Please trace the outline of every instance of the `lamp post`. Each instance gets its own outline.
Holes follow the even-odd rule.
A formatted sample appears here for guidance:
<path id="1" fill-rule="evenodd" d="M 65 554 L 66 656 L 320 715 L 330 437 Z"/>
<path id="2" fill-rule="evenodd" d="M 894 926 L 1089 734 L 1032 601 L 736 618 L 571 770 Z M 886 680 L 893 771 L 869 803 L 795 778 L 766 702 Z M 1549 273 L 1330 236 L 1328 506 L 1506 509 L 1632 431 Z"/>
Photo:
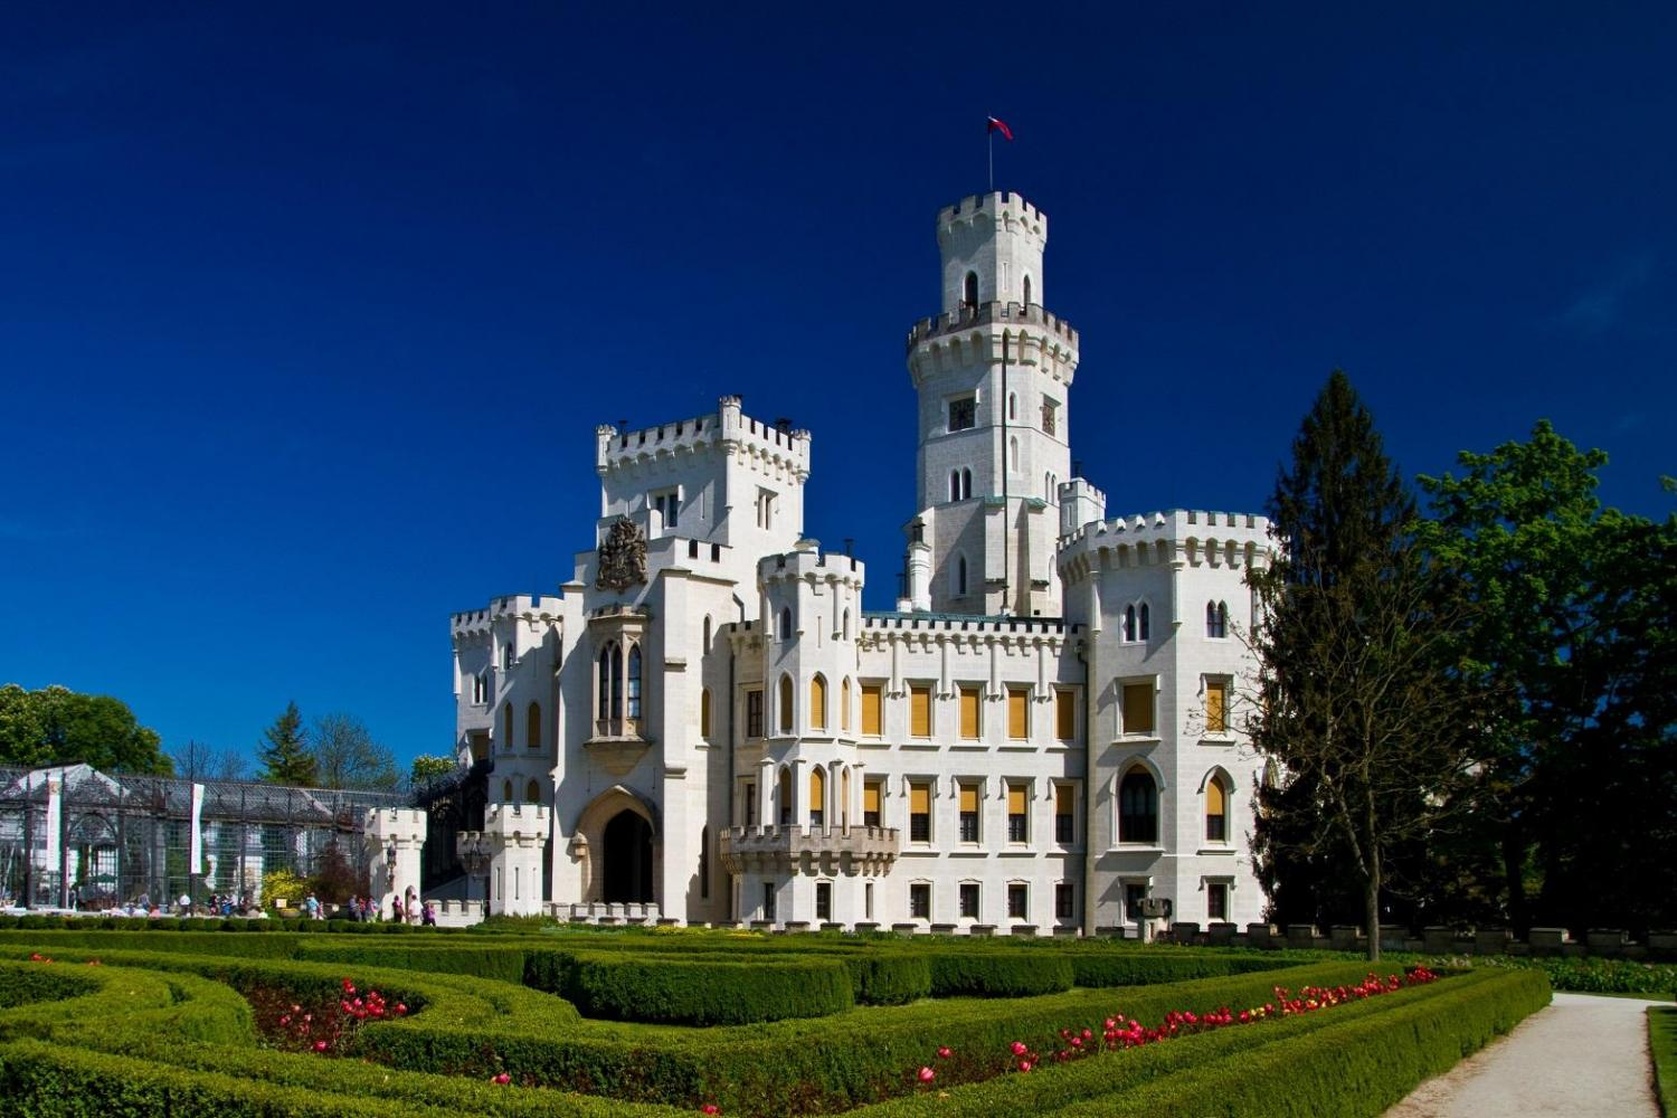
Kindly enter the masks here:
<path id="1" fill-rule="evenodd" d="M 468 876 L 467 891 L 467 900 L 470 901 L 470 883 L 472 877 L 482 874 L 486 878 L 484 911 L 488 916 L 487 869 L 492 856 L 492 844 L 488 837 L 479 831 L 463 831 L 458 833 L 457 842 L 457 851 Z"/>
<path id="2" fill-rule="evenodd" d="M 394 839 L 391 839 L 385 851 L 385 866 L 387 878 L 387 890 L 394 897 L 399 896 L 397 893 L 396 876 L 399 854 L 397 845 Z M 383 918 L 381 905 L 379 920 Z"/>

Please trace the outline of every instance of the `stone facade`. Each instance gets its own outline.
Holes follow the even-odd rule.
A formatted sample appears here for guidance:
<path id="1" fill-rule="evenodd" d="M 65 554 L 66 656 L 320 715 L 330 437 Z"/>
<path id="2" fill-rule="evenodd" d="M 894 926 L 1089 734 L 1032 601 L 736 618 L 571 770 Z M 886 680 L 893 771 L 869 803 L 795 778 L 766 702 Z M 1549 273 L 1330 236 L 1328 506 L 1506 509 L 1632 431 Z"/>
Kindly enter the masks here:
<path id="1" fill-rule="evenodd" d="M 1107 519 L 1105 493 L 1070 473 L 1069 414 L 1079 335 L 1041 305 L 1047 217 L 1015 194 L 967 198 L 937 215 L 943 310 L 910 329 L 906 354 L 920 415 L 916 511 L 908 523 L 907 583 L 894 611 L 864 611 L 865 565 L 803 537 L 803 488 L 811 467 L 811 434 L 751 420 L 730 396 L 712 413 L 641 430 L 596 429 L 601 514 L 559 597 L 508 596 L 452 618 L 459 761 L 490 766 L 490 816 L 541 822 L 545 846 L 517 845 L 518 878 L 539 869 L 543 910 L 568 918 L 1077 935 L 1139 926 L 1146 900 L 1154 922 L 1248 923 L 1263 911 L 1247 844 L 1256 767 L 1240 718 L 1253 667 L 1240 636 L 1253 621 L 1245 570 L 1266 562 L 1273 547 L 1261 516 L 1177 510 Z M 491 911 L 530 911 L 535 894 L 510 897 L 510 861 L 492 886 Z"/>

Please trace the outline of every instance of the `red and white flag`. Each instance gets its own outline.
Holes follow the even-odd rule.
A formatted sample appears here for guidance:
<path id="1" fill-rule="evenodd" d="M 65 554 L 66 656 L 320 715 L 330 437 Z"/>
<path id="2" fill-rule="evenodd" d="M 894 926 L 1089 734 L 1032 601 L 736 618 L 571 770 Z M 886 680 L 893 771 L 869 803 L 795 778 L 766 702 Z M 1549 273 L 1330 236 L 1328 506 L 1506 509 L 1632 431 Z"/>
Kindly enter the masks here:
<path id="1" fill-rule="evenodd" d="M 1006 140 L 1011 142 L 1014 138 L 1011 130 L 1007 124 L 1001 120 L 993 116 L 987 117 L 987 131 L 992 132 L 999 132 Z"/>

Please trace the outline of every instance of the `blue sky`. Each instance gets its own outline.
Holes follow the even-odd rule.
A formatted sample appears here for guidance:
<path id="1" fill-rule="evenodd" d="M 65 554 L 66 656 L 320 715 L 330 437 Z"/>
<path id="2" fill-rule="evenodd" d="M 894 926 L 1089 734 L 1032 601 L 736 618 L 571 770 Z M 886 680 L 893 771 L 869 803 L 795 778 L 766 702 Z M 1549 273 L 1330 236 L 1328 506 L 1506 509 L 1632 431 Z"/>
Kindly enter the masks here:
<path id="1" fill-rule="evenodd" d="M 996 186 L 1021 191 L 1051 217 L 1044 302 L 1082 330 L 1082 362 L 1069 404 L 1074 453 L 1118 514 L 1180 506 L 1261 511 L 1300 418 L 1332 368 L 1348 370 L 1406 474 L 1440 472 L 1549 418 L 1573 441 L 1609 451 L 1603 496 L 1630 511 L 1666 516 L 1677 359 L 1677 5 L 1600 5 L 938 5 L 722 5 L 49 6 L 0 20 L 0 680 L 118 695 L 166 739 L 248 751 L 285 704 L 357 715 L 401 757 L 448 750 L 453 732 L 447 616 L 503 593 L 556 590 L 597 514 L 592 427 L 624 418 L 634 427 L 703 413 L 733 392 L 757 418 L 788 417 L 815 432 L 806 531 L 869 562 L 869 605 L 889 608 L 913 497 L 913 402 L 901 342 L 911 322 L 938 309 L 936 209 L 985 188 L 985 114 L 1008 120 L 1017 140 L 996 146 Z"/>

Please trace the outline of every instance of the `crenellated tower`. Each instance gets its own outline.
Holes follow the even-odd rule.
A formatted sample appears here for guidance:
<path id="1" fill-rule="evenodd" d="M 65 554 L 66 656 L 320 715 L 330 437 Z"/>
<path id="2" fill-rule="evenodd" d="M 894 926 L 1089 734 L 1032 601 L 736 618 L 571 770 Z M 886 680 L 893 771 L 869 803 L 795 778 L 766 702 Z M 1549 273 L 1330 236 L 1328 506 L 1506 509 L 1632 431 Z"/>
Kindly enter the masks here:
<path id="1" fill-rule="evenodd" d="M 987 615 L 1057 616 L 1062 610 L 1053 552 L 1061 530 L 1060 487 L 1070 479 L 1069 392 L 1078 362 L 1078 332 L 1043 307 L 1043 259 L 1047 236 L 1047 216 L 1016 193 L 998 192 L 968 198 L 939 212 L 936 226 L 942 265 L 942 314 L 916 323 L 907 337 L 907 363 L 918 397 L 917 515 L 909 524 L 910 548 L 904 608 Z"/>

